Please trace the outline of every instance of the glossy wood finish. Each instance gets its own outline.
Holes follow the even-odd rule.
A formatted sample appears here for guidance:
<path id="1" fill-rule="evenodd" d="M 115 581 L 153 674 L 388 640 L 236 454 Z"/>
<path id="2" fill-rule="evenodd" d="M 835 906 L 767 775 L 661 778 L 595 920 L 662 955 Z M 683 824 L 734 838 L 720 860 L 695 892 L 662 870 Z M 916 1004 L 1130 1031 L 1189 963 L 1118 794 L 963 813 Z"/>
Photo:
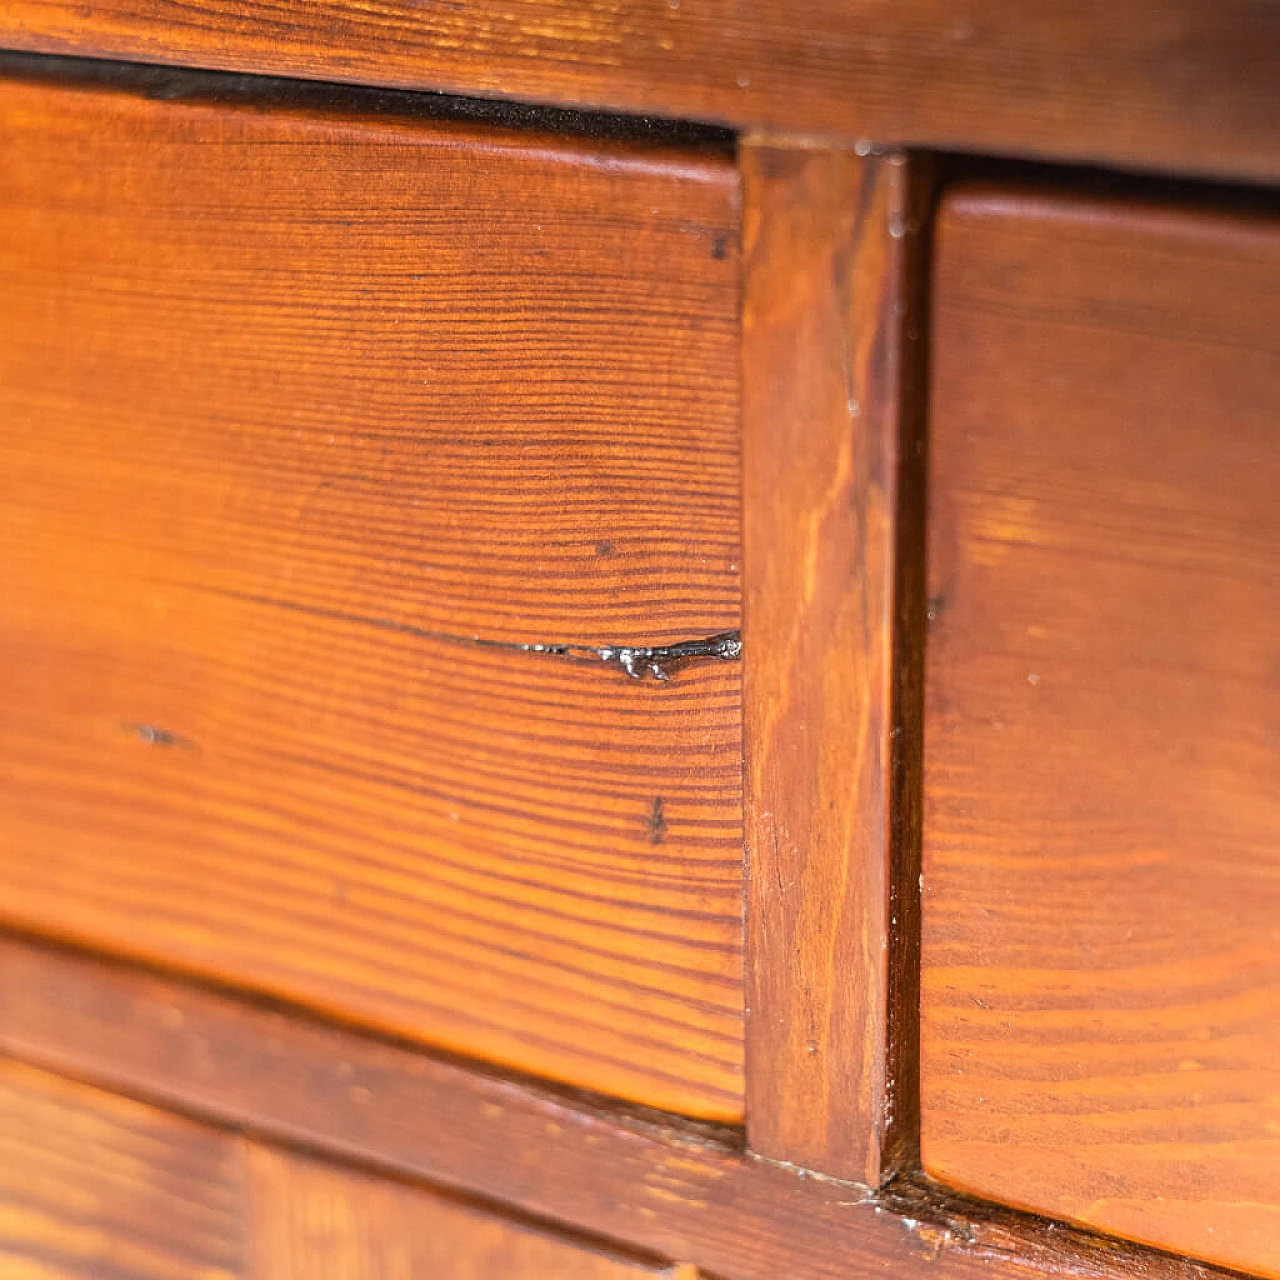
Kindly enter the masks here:
<path id="1" fill-rule="evenodd" d="M 931 436 L 930 630 L 927 665 L 922 1077 L 924 1166 L 936 1176 L 980 1194 L 1266 1275 L 1280 1275 L 1280 507 L 1280 224 L 1104 201 L 977 191 L 954 195 L 940 221 L 936 268 Z"/>
<path id="2" fill-rule="evenodd" d="M 350 0 L 319 0 L 270 8 L 244 0 L 154 0 L 88 8 L 67 0 L 9 0 L 0 11 L 0 42 L 11 49 L 99 55 L 521 99 L 899 144 L 1089 161 L 1274 181 L 1280 177 L 1275 67 L 1280 63 L 1280 13 L 1270 0 L 1131 0 L 1122 6 L 1067 0 L 1027 5 L 1007 0 L 804 0 L 628 0 L 470 0 L 465 4 L 357 4 Z"/>
<path id="3" fill-rule="evenodd" d="M 916 989 L 901 993 L 889 956 L 915 953 L 914 849 L 891 828 L 895 769 L 918 736 L 913 699 L 893 681 L 912 664 L 895 637 L 895 617 L 909 628 L 911 587 L 899 581 L 900 439 L 911 416 L 921 324 L 913 288 L 922 190 L 904 156 L 862 159 L 852 153 L 776 146 L 761 138 L 741 148 L 744 188 L 744 594 L 746 790 L 748 845 L 748 1140 L 759 1153 L 876 1186 L 899 1161 L 902 1134 L 914 1135 L 913 1083 L 899 1058 L 915 1043 L 915 1016 L 891 1017 L 895 997 L 914 1013 Z M 912 901 L 899 901 L 903 877 Z"/>
<path id="4" fill-rule="evenodd" d="M 170 1114 L 11 1062 L 0 1061 L 0 1274 L 7 1280 L 188 1280 L 234 1280 L 244 1274 L 244 1171 L 237 1139 Z"/>
<path id="5" fill-rule="evenodd" d="M 656 643 L 736 627 L 739 610 L 737 178 L 722 157 L 494 131 L 425 120 L 309 113 L 273 103 L 166 102 L 100 87 L 0 83 L 0 419 L 0 914 L 11 923 L 226 980 L 422 1041 L 661 1107 L 732 1121 L 742 1114 L 740 668 L 716 660 L 643 681 L 583 654 L 525 653 L 520 644 Z"/>
<path id="6" fill-rule="evenodd" d="M 586 1244 L 570 1242 L 528 1224 L 508 1221 L 487 1209 L 429 1194 L 417 1188 L 283 1151 L 255 1145 L 248 1153 L 249 1181 L 254 1224 L 248 1280 L 410 1280 L 417 1277 L 445 1277 L 450 1280 L 620 1280 L 671 1273 L 656 1265 L 625 1261 Z"/>
<path id="7" fill-rule="evenodd" d="M 245 1141 L 236 1135 L 9 1060 L 0 1060 L 0 1273 L 8 1280 L 191 1280 L 404 1280 L 435 1275 L 453 1280 L 623 1280 L 627 1277 L 684 1274 L 657 1261 L 627 1258 L 586 1239 L 572 1240 L 526 1220 L 511 1220 L 489 1206 L 460 1201 L 308 1156 Z"/>
<path id="8" fill-rule="evenodd" d="M 546 1093 L 343 1029 L 155 976 L 0 936 L 0 1050 L 286 1143 L 475 1195 L 681 1265 L 724 1280 L 827 1280 L 872 1274 L 892 1280 L 1007 1280 L 1075 1275 L 1101 1280 L 1227 1280 L 1210 1267 L 901 1184 L 878 1196 L 855 1184 L 821 1177 L 745 1154 L 695 1126 L 676 1127 Z"/>

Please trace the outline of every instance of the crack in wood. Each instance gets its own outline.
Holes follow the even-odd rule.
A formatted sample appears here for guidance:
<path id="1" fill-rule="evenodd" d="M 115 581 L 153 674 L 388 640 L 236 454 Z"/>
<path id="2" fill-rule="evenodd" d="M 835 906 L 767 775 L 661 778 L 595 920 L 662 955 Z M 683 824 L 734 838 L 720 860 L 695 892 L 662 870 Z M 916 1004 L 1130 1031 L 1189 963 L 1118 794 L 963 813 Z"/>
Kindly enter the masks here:
<path id="1" fill-rule="evenodd" d="M 642 679 L 648 674 L 660 681 L 668 681 L 670 668 L 701 658 L 735 661 L 741 658 L 741 638 L 738 629 L 706 637 L 657 646 L 610 645 L 598 647 L 582 645 L 519 645 L 515 647 L 531 652 L 542 652 L 618 665 L 633 679 Z"/>
<path id="2" fill-rule="evenodd" d="M 705 637 L 652 646 L 619 644 L 591 645 L 575 643 L 506 641 L 479 636 L 464 636 L 371 615 L 364 615 L 266 595 L 219 589 L 197 588 L 221 597 L 246 603 L 301 613 L 334 621 L 370 627 L 389 632 L 448 643 L 567 658 L 573 660 L 617 666 L 633 679 L 643 679 L 648 675 L 661 682 L 669 682 L 671 669 L 702 659 L 737 661 L 741 658 L 741 635 L 738 629 L 718 633 Z"/>

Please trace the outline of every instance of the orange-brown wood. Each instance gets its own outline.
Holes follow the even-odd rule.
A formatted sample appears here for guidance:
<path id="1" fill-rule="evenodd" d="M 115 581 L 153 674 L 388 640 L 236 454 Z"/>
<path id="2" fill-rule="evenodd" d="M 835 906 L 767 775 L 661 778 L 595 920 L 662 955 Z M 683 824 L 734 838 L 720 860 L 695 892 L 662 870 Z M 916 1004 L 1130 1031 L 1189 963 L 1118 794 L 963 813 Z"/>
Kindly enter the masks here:
<path id="1" fill-rule="evenodd" d="M 744 207 L 743 395 L 747 802 L 748 860 L 748 1137 L 754 1151 L 874 1185 L 895 1166 L 902 1134 L 914 1131 L 912 1091 L 898 1058 L 914 1044 L 914 986 L 904 1002 L 911 1013 L 901 1026 L 890 1014 L 901 984 L 891 965 L 891 936 L 913 935 L 914 906 L 896 901 L 894 867 L 915 886 L 912 852 L 891 828 L 895 763 L 918 737 L 910 697 L 894 684 L 895 616 L 910 610 L 899 577 L 900 444 L 921 319 L 909 309 L 921 188 L 904 156 L 862 159 L 853 153 L 775 145 L 764 139 L 743 145 Z"/>
<path id="2" fill-rule="evenodd" d="M 570 1239 L 541 1225 L 337 1164 L 242 1140 L 233 1134 L 10 1060 L 0 1060 L 0 1274 L 7 1280 L 190 1280 L 404 1280 L 411 1276 L 447 1276 L 451 1280 L 537 1280 L 551 1276 L 574 1280 L 620 1280 L 628 1276 L 679 1275 L 658 1261 L 625 1257 L 588 1238 Z"/>
<path id="3" fill-rule="evenodd" d="M 1084 199 L 974 191 L 955 194 L 940 221 L 936 266 L 930 470 L 930 596 L 925 752 L 922 1134 L 925 1168 L 938 1178 L 993 1198 L 1264 1275 L 1280 1276 L 1280 507 L 1280 224 L 1238 217 Z"/>
<path id="4" fill-rule="evenodd" d="M 254 1145 L 248 1153 L 252 1233 L 247 1277 L 251 1280 L 404 1280 L 414 1277 L 444 1277 L 457 1280 L 613 1280 L 672 1273 L 658 1265 L 626 1260 L 582 1242 L 571 1242 L 529 1224 L 509 1221 L 488 1210 L 289 1152 Z"/>
<path id="5" fill-rule="evenodd" d="M 102 1280 L 119 1277 L 129 1280 L 236 1280 L 244 1274 L 244 1169 L 237 1139 L 152 1108 L 12 1062 L 0 1061 L 0 1274 L 7 1280 Z"/>
<path id="6" fill-rule="evenodd" d="M 690 1269 L 726 1280 L 839 1280 L 867 1274 L 897 1280 L 1017 1280 L 1087 1276 L 1099 1280 L 1226 1280 L 1229 1272 L 937 1192 L 902 1180 L 882 1194 L 750 1154 L 699 1126 L 655 1123 L 652 1114 L 631 1116 L 586 1097 L 554 1096 L 530 1083 L 500 1078 L 345 1028 L 118 964 L 0 935 L 0 1047 L 6 1053 L 286 1143 L 479 1197 L 545 1220 L 558 1220 L 597 1240 L 611 1240 L 655 1258 L 682 1260 L 672 1273 L 684 1280 Z"/>
<path id="7" fill-rule="evenodd" d="M 675 642 L 737 626 L 739 539 L 736 177 L 723 158 L 430 122 L 290 110 L 288 104 L 172 102 L 103 89 L 7 81 L 0 90 L 0 748 L 0 916 L 13 923 L 222 979 L 399 1034 L 661 1107 L 734 1121 L 742 1112 L 740 668 L 714 660 L 641 681 L 587 653 L 527 653 L 519 645 Z"/>
<path id="8" fill-rule="evenodd" d="M 0 10 L 0 39 L 7 48 L 90 54 L 488 95 L 721 122 L 738 127 L 799 131 L 898 144 L 1062 158 L 1280 180 L 1276 67 L 1280 62 L 1280 14 L 1272 0 L 1132 0 L 1111 6 L 1088 0 L 1027 4 L 1006 0 L 657 0 L 470 0 L 465 4 L 323 0 L 268 7 L 249 0 L 145 0 L 87 7 L 69 0 L 8 0 Z"/>

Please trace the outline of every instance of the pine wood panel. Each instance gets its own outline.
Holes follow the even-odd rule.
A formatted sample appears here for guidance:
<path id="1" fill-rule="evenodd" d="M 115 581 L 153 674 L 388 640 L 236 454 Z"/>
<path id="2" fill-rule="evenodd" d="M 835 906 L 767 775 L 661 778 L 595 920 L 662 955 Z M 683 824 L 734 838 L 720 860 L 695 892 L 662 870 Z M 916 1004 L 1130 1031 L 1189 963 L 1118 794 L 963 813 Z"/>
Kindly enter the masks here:
<path id="1" fill-rule="evenodd" d="M 746 778 L 748 847 L 748 1135 L 753 1151 L 877 1186 L 914 1143 L 912 1071 L 898 1059 L 915 1045 L 915 985 L 893 969 L 891 956 L 916 956 L 914 846 L 892 825 L 896 775 L 919 779 L 907 761 L 919 739 L 916 698 L 894 682 L 914 667 L 894 628 L 918 637 L 920 583 L 901 572 L 923 558 L 899 551 L 900 465 L 918 459 L 914 443 L 901 451 L 899 438 L 919 427 L 917 349 L 922 332 L 916 286 L 923 171 L 904 157 L 860 158 L 853 153 L 799 148 L 757 139 L 744 145 L 744 589 Z"/>
<path id="2" fill-rule="evenodd" d="M 507 1220 L 492 1211 L 300 1155 L 255 1145 L 247 1152 L 253 1233 L 247 1280 L 407 1280 L 411 1277 L 441 1277 L 450 1280 L 617 1280 L 671 1273 L 658 1265 L 625 1260 L 584 1242 L 571 1242 L 529 1224 Z"/>
<path id="3" fill-rule="evenodd" d="M 422 119 L 362 118 L 261 103 L 168 102 L 102 88 L 0 83 L 0 705 L 0 914 L 10 922 L 230 981 L 419 1040 L 651 1104 L 731 1120 L 741 1115 L 741 746 L 738 666 L 718 661 L 674 671 L 669 683 L 628 679 L 617 664 L 520 650 L 524 644 L 651 644 L 717 633 L 738 624 L 738 531 L 736 177 L 723 157 L 490 131 Z"/>
<path id="4" fill-rule="evenodd" d="M 186 1280 L 238 1280 L 244 1273 L 244 1171 L 237 1139 L 169 1114 L 14 1062 L 0 1061 L 0 1273 L 8 1280 Z"/>
<path id="5" fill-rule="evenodd" d="M 9 0 L 0 11 L 0 38 L 7 47 L 57 53 L 82 53 L 586 106 L 905 145 L 1083 160 L 1276 181 L 1280 176 L 1275 67 L 1280 63 L 1280 13 L 1270 0 L 1130 0 L 1121 6 L 1074 0 L 1028 5 L 1004 0 L 631 0 L 486 0 L 430 5 L 398 0 L 372 5 L 336 0 L 269 6 L 244 0 L 146 0 L 87 8 L 70 0 Z"/>
<path id="6" fill-rule="evenodd" d="M 191 1280 L 407 1280 L 420 1275 L 472 1280 L 561 1277 L 565 1280 L 622 1280 L 630 1276 L 678 1275 L 658 1261 L 631 1259 L 592 1240 L 572 1240 L 548 1227 L 508 1218 L 497 1211 L 329 1162 L 263 1145 L 14 1061 L 0 1059 L 0 1273 L 8 1280 Z"/>
<path id="7" fill-rule="evenodd" d="M 101 960 L 0 936 L 0 1049 L 258 1134 L 484 1198 L 662 1258 L 681 1259 L 684 1270 L 731 1280 L 845 1280 L 852 1275 L 877 1275 L 892 1280 L 1009 1280 L 1076 1275 L 1102 1280 L 1227 1280 L 1228 1274 L 1200 1263 L 1111 1240 L 899 1180 L 882 1194 L 745 1153 L 697 1127 L 668 1125 L 539 1091 L 530 1084 L 493 1077 L 349 1030 Z"/>
<path id="8" fill-rule="evenodd" d="M 1280 227 L 1271 222 L 1107 202 L 976 191 L 954 196 L 941 220 L 936 265 L 931 441 L 930 631 L 927 661 L 922 1072 L 924 1165 L 933 1175 L 977 1193 L 1268 1276 L 1280 1275 L 1280 558 L 1280 433 Z"/>

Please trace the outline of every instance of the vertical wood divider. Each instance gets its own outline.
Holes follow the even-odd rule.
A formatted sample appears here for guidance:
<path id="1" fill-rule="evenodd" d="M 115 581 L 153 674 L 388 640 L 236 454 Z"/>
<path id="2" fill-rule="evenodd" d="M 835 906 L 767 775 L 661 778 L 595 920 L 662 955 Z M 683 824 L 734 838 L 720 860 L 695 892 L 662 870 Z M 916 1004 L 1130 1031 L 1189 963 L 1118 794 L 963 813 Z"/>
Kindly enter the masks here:
<path id="1" fill-rule="evenodd" d="M 744 463 L 744 645 L 747 844 L 747 1139 L 756 1154 L 875 1186 L 918 1160 L 918 948 L 920 655 L 923 633 L 924 214 L 931 191 L 927 170 L 911 156 L 866 156 L 763 137 L 745 139 L 741 151 L 744 194 L 743 397 Z"/>

